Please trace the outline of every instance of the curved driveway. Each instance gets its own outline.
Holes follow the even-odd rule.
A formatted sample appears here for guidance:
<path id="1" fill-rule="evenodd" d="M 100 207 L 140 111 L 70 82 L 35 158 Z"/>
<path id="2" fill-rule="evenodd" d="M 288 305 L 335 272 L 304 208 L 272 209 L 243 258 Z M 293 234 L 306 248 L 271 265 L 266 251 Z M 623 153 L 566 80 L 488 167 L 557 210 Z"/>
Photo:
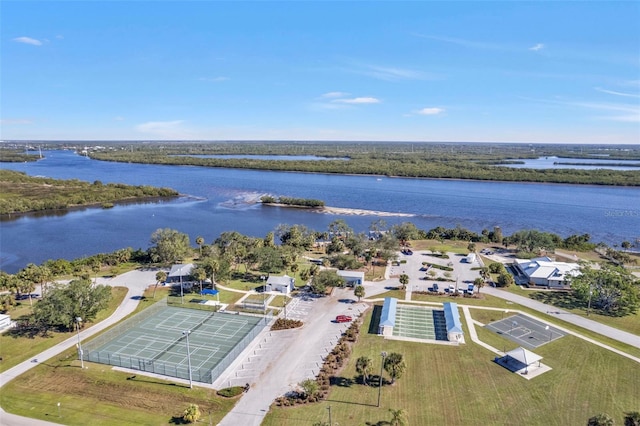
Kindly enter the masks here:
<path id="1" fill-rule="evenodd" d="M 148 286 L 155 283 L 155 270 L 141 271 L 136 270 L 123 274 L 112 279 L 100 279 L 98 284 L 106 284 L 114 287 L 119 286 L 127 287 L 129 290 L 122 303 L 110 317 L 80 332 L 80 338 L 84 340 L 120 321 L 135 311 L 141 297 Z M 0 374 L 0 388 L 10 381 L 34 367 L 39 363 L 47 360 L 77 344 L 77 334 L 73 336 L 38 354 L 33 359 L 37 359 L 38 363 L 34 363 L 31 359 L 21 363 Z M 10 426 L 52 425 L 52 423 L 9 414 L 0 409 L 0 424 Z"/>

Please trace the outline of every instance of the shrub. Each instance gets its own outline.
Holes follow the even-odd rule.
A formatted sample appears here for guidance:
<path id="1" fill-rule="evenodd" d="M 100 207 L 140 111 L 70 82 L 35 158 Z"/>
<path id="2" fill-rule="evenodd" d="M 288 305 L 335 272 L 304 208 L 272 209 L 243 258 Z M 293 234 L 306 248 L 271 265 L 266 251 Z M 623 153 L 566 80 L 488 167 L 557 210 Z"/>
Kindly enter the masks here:
<path id="1" fill-rule="evenodd" d="M 239 395 L 243 393 L 244 389 L 244 387 L 240 386 L 232 386 L 234 387 L 230 387 L 218 390 L 217 393 L 220 396 L 228 398 L 234 397 Z"/>
<path id="2" fill-rule="evenodd" d="M 278 318 L 274 323 L 271 328 L 271 331 L 288 329 L 301 327 L 303 324 L 303 322 L 299 320 L 288 319 Z"/>

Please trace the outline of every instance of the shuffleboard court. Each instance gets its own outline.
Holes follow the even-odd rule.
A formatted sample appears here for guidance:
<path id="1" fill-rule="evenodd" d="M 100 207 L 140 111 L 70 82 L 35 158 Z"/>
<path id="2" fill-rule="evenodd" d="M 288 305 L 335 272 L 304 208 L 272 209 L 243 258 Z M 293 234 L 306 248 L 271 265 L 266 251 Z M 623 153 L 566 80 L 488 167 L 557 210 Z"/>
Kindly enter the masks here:
<path id="1" fill-rule="evenodd" d="M 430 340 L 447 340 L 447 336 L 444 312 L 440 310 L 416 306 L 410 306 L 398 304 L 396 309 L 396 321 L 393 330 L 393 336 L 406 338 Z"/>
<path id="2" fill-rule="evenodd" d="M 564 332 L 556 328 L 530 317 L 521 314 L 517 314 L 485 325 L 486 328 L 511 340 L 526 348 L 535 348 L 565 336 Z"/>
<path id="3" fill-rule="evenodd" d="M 131 319 L 101 336 L 83 345 L 83 358 L 89 361 L 107 364 L 186 379 L 191 376 L 194 381 L 212 383 L 218 376 L 268 323 L 269 317 L 230 314 L 177 307 L 169 307 L 165 305 L 150 312 L 143 312 Z M 189 361 L 191 365 L 191 374 L 189 374 Z"/>

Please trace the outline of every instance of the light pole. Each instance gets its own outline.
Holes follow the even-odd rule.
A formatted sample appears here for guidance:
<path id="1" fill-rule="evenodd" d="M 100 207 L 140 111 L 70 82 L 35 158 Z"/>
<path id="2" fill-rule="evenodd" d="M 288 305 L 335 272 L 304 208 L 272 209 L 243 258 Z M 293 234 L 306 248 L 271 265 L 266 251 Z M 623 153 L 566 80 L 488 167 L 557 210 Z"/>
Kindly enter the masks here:
<path id="1" fill-rule="evenodd" d="M 77 331 L 78 344 L 77 342 L 78 348 L 78 354 L 81 361 L 81 368 L 84 369 L 83 356 L 83 351 L 81 345 L 80 335 L 79 331 L 80 323 L 82 320 L 82 318 L 78 316 L 75 319 Z"/>
<path id="2" fill-rule="evenodd" d="M 329 426 L 333 425 L 332 424 L 331 410 L 331 406 L 330 405 L 327 407 L 328 411 L 329 421 Z"/>
<path id="3" fill-rule="evenodd" d="M 504 319 L 504 315 L 509 313 L 509 310 L 504 310 L 502 314 L 502 319 Z"/>
<path id="4" fill-rule="evenodd" d="M 544 328 L 547 330 L 549 330 L 549 341 L 551 341 L 552 337 L 552 331 L 548 325 Z"/>
<path id="5" fill-rule="evenodd" d="M 191 332 L 191 330 L 187 330 L 182 332 L 182 333 L 186 338 L 186 344 L 188 361 L 189 379 L 190 388 L 194 387 L 193 386 L 192 381 L 192 376 L 191 361 L 190 356 L 189 339 L 189 335 Z"/>
<path id="6" fill-rule="evenodd" d="M 515 321 L 513 321 L 511 325 L 511 329 L 510 329 L 509 334 L 511 337 L 513 329 L 513 328 L 517 326 L 519 324 Z"/>
<path id="7" fill-rule="evenodd" d="M 181 304 L 184 304 L 184 297 L 183 288 L 182 275 L 180 275 L 180 279 L 181 295 Z"/>
<path id="8" fill-rule="evenodd" d="M 380 407 L 381 392 L 383 381 L 382 375 L 384 364 L 385 359 L 387 356 L 387 352 L 383 351 L 381 354 L 382 361 L 381 362 L 381 366 L 379 380 L 379 390 L 378 394 L 377 407 Z"/>
<path id="9" fill-rule="evenodd" d="M 58 413 L 58 417 L 61 417 L 61 403 L 59 402 L 57 403 Z"/>
<path id="10" fill-rule="evenodd" d="M 593 292 L 591 288 L 590 287 L 589 294 L 588 305 L 587 312 L 587 316 L 591 315 L 590 314 L 591 301 Z"/>

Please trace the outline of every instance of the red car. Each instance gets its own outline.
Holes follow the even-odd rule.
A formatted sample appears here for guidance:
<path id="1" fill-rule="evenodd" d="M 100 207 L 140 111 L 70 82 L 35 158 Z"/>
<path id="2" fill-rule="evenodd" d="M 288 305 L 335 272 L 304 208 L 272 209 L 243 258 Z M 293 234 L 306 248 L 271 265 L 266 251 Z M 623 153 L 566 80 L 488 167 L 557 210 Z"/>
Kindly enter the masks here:
<path id="1" fill-rule="evenodd" d="M 351 322 L 352 321 L 352 317 L 351 316 L 343 315 L 338 315 L 336 318 L 336 322 L 341 323 L 347 322 Z"/>

